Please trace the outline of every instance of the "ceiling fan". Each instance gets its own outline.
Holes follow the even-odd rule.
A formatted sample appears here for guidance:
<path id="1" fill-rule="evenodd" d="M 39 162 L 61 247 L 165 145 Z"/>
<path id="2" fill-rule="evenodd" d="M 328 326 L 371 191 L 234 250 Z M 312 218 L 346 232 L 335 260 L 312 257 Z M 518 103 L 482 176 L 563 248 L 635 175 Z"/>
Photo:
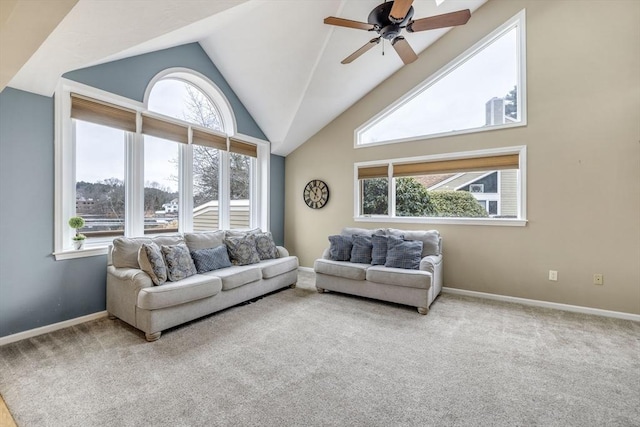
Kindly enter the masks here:
<path id="1" fill-rule="evenodd" d="M 466 24 L 471 16 L 470 10 L 468 9 L 415 20 L 413 18 L 414 9 L 412 5 L 413 0 L 396 0 L 383 3 L 377 6 L 370 12 L 367 23 L 330 16 L 324 19 L 325 24 L 370 31 L 375 31 L 379 36 L 372 39 L 366 44 L 343 60 L 342 64 L 349 64 L 384 39 L 388 40 L 405 64 L 413 63 L 418 57 L 404 37 L 400 35 L 403 28 L 411 33 Z"/>

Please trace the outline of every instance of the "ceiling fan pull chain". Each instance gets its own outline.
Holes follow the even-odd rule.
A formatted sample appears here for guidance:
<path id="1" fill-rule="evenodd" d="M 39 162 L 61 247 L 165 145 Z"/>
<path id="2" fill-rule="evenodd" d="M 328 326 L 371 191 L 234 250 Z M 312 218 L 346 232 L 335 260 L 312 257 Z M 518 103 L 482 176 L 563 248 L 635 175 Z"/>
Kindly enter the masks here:
<path id="1" fill-rule="evenodd" d="M 385 41 L 386 40 L 382 39 L 382 56 L 386 55 L 385 54 L 384 48 L 385 46 Z"/>

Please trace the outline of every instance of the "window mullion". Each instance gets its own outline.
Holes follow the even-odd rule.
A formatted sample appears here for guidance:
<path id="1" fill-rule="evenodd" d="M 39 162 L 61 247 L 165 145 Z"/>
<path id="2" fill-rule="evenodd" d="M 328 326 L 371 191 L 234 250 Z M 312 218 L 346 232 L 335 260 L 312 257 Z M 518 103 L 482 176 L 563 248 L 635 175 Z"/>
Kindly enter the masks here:
<path id="1" fill-rule="evenodd" d="M 225 230 L 230 228 L 230 153 L 227 151 L 220 151 L 219 162 L 220 160 L 219 189 L 219 228 Z"/>
<path id="2" fill-rule="evenodd" d="M 389 210 L 388 214 L 391 218 L 396 216 L 396 178 L 393 177 L 393 165 L 389 163 L 388 170 L 388 200 Z"/>
<path id="3" fill-rule="evenodd" d="M 191 127 L 189 127 L 188 136 L 189 144 L 181 144 L 179 154 L 179 217 L 179 231 L 184 232 L 189 232 L 193 230 L 193 157 L 192 132 Z"/>
<path id="4" fill-rule="evenodd" d="M 125 133 L 125 236 L 139 236 L 144 234 L 144 150 L 143 137 L 141 133 Z"/>

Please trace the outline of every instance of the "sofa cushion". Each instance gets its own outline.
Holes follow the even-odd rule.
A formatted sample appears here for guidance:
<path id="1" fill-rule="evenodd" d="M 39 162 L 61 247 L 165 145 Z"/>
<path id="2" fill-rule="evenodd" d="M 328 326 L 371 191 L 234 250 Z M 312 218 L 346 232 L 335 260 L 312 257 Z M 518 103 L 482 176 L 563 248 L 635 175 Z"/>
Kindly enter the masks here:
<path id="1" fill-rule="evenodd" d="M 407 230 L 389 229 L 387 234 L 399 237 L 403 237 L 407 240 L 418 240 L 423 242 L 422 257 L 433 255 L 439 255 L 441 251 L 440 244 L 440 233 L 436 230 L 430 230 L 426 231 L 416 230 Z"/>
<path id="2" fill-rule="evenodd" d="M 427 272 L 419 270 L 414 270 L 398 268 L 392 268 L 380 266 L 371 266 L 366 272 L 366 280 L 373 282 L 388 285 L 401 286 L 422 289 L 430 289 L 432 275 Z"/>
<path id="3" fill-rule="evenodd" d="M 115 267 L 121 268 L 125 267 L 132 268 L 140 268 L 138 261 L 138 253 L 141 246 L 144 242 L 148 244 L 154 242 L 159 246 L 164 245 L 173 245 L 184 242 L 183 236 L 159 236 L 154 238 L 144 237 L 129 238 L 125 237 L 119 237 L 113 240 L 112 258 L 112 262 Z"/>
<path id="4" fill-rule="evenodd" d="M 322 259 L 317 259 L 314 264 L 314 269 L 316 273 L 356 280 L 365 280 L 366 275 L 366 271 L 371 265 Z"/>
<path id="5" fill-rule="evenodd" d="M 185 233 L 184 236 L 185 241 L 190 251 L 194 251 L 202 249 L 212 248 L 224 245 L 224 239 L 226 234 L 224 230 L 217 230 L 219 231 Z"/>
<path id="6" fill-rule="evenodd" d="M 160 247 L 154 242 L 148 244 L 146 243 L 142 244 L 139 250 L 138 257 L 138 261 L 140 268 L 150 276 L 155 286 L 156 285 L 161 285 L 167 281 L 167 270 L 163 256 Z"/>
<path id="7" fill-rule="evenodd" d="M 331 260 L 338 261 L 350 261 L 351 257 L 352 243 L 352 237 L 344 235 L 332 235 L 328 237 L 330 242 L 329 255 Z"/>
<path id="8" fill-rule="evenodd" d="M 403 240 L 402 238 L 393 236 L 388 236 L 387 243 L 387 256 L 385 264 L 385 267 L 401 268 L 408 269 L 419 269 L 423 244 L 421 240 Z"/>
<path id="9" fill-rule="evenodd" d="M 245 265 L 254 264 L 261 261 L 256 249 L 255 236 L 254 234 L 247 234 L 241 237 L 227 236 L 225 239 L 225 243 L 231 260 L 234 265 Z"/>
<path id="10" fill-rule="evenodd" d="M 175 282 L 186 278 L 196 274 L 197 270 L 191 257 L 188 248 L 184 242 L 176 245 L 162 245 L 161 250 L 164 257 L 167 268 L 167 272 L 168 280 Z"/>
<path id="11" fill-rule="evenodd" d="M 256 249 L 259 256 L 260 260 L 274 259 L 278 257 L 278 251 L 276 245 L 270 232 L 266 232 L 264 233 L 257 233 L 253 236 L 255 236 Z"/>
<path id="12" fill-rule="evenodd" d="M 243 237 L 249 234 L 255 234 L 260 233 L 263 231 L 259 228 L 254 228 L 252 229 L 234 229 L 226 230 L 225 233 L 226 237 Z"/>
<path id="13" fill-rule="evenodd" d="M 196 267 L 197 273 L 204 273 L 210 271 L 228 267 L 232 265 L 229 258 L 227 248 L 224 244 L 216 247 L 196 250 L 190 252 L 192 258 Z"/>
<path id="14" fill-rule="evenodd" d="M 289 256 L 287 257 L 274 259 L 261 261 L 259 265 L 262 270 L 262 278 L 267 279 L 298 269 L 298 258 L 294 256 Z"/>
<path id="15" fill-rule="evenodd" d="M 387 251 L 387 236 L 384 235 L 374 234 L 371 239 L 372 243 L 372 256 L 371 265 L 384 265 L 386 261 Z"/>
<path id="16" fill-rule="evenodd" d="M 222 289 L 226 291 L 232 289 L 260 280 L 262 277 L 262 271 L 260 267 L 256 265 L 257 266 L 233 266 L 226 268 L 205 273 L 206 276 L 212 276 L 219 277 L 222 282 Z"/>
<path id="17" fill-rule="evenodd" d="M 220 279 L 216 277 L 210 277 L 202 275 L 196 275 L 184 279 L 178 282 L 171 282 L 167 283 L 162 286 L 157 286 L 142 288 L 138 294 L 137 299 L 137 307 L 147 310 L 152 310 L 165 308 L 197 300 L 215 295 L 221 291 L 222 283 Z"/>
<path id="18" fill-rule="evenodd" d="M 350 262 L 355 263 L 371 264 L 372 258 L 372 236 L 353 235 L 352 240 L 353 244 L 351 254 Z"/>

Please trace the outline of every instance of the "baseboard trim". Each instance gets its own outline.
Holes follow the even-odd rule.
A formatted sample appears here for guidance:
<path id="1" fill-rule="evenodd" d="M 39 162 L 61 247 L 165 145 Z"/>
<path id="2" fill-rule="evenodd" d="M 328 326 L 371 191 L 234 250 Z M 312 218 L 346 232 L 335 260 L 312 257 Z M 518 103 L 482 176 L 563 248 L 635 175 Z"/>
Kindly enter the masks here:
<path id="1" fill-rule="evenodd" d="M 99 312 L 52 324 L 14 334 L 2 337 L 0 337 L 0 346 L 40 335 L 83 323 L 102 318 L 107 316 L 107 310 Z"/>
<path id="2" fill-rule="evenodd" d="M 640 315 L 594 308 L 557 303 L 509 296 L 459 289 L 455 288 L 443 287 L 442 291 L 446 293 L 480 298 L 521 304 L 531 306 L 555 309 L 565 311 L 587 314 L 633 321 L 640 322 Z"/>
<path id="3" fill-rule="evenodd" d="M 314 269 L 310 267 L 304 267 L 300 266 L 299 268 L 298 266 L 298 270 L 304 272 L 314 273 Z"/>

